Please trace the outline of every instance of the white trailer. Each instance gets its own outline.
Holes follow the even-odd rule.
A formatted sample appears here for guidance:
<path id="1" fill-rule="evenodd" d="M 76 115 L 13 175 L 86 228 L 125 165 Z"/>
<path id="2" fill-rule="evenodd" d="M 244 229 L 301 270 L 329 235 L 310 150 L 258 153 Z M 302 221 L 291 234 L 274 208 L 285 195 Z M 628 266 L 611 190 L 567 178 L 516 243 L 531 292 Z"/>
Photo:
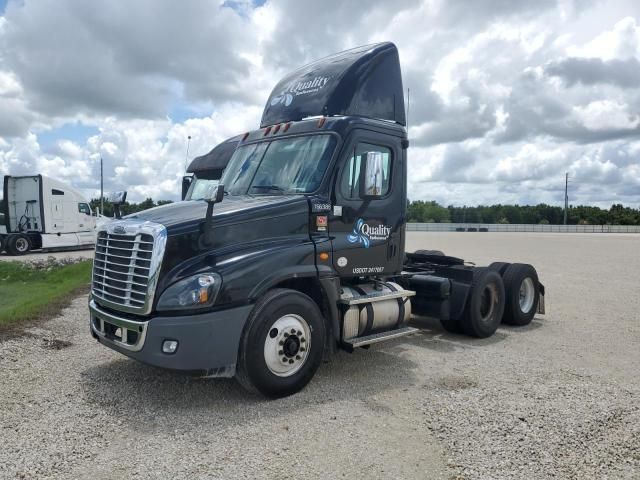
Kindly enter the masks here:
<path id="1" fill-rule="evenodd" d="M 57 180 L 40 175 L 30 176 L 4 176 L 4 199 L 0 209 L 4 214 L 4 227 L 0 225 L 0 251 L 4 250 L 13 255 L 22 255 L 32 250 L 39 249 L 48 250 L 92 247 L 95 243 L 96 219 L 86 198 L 77 190 Z"/>

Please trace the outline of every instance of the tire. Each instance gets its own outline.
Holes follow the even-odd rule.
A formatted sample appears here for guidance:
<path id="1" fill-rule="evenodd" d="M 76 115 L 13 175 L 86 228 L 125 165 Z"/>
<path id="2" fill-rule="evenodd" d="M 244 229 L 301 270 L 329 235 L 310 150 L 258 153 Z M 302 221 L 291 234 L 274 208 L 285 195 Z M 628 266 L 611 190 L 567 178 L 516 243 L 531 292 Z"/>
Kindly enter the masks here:
<path id="1" fill-rule="evenodd" d="M 455 334 L 464 334 L 465 332 L 460 321 L 456 319 L 442 320 L 441 318 L 440 322 L 445 331 Z"/>
<path id="2" fill-rule="evenodd" d="M 494 334 L 501 322 L 505 307 L 505 292 L 503 280 L 499 273 L 488 268 L 477 268 L 474 272 L 474 276 L 463 316 L 461 322 L 464 332 L 468 335 L 479 338 L 486 338 Z"/>
<path id="3" fill-rule="evenodd" d="M 31 250 L 32 246 L 31 240 L 27 235 L 21 234 L 13 234 L 8 237 L 7 242 L 6 248 L 8 252 L 12 255 L 19 256 L 23 255 L 27 253 Z"/>
<path id="4" fill-rule="evenodd" d="M 306 386 L 317 370 L 322 360 L 326 331 L 325 322 L 317 305 L 310 297 L 298 291 L 286 289 L 275 289 L 266 293 L 256 304 L 245 326 L 240 345 L 236 374 L 236 378 L 243 387 L 250 391 L 256 391 L 268 397 L 275 398 L 287 396 L 297 392 Z M 291 329 L 297 331 L 293 335 Z"/>
<path id="5" fill-rule="evenodd" d="M 413 253 L 423 255 L 442 256 L 446 256 L 445 255 L 442 251 L 436 250 L 417 250 Z"/>
<path id="6" fill-rule="evenodd" d="M 533 266 L 526 264 L 512 264 L 506 270 L 503 277 L 505 286 L 506 300 L 505 311 L 503 317 L 503 321 L 508 324 L 519 326 L 524 326 L 529 324 L 535 316 L 539 299 L 539 282 L 536 270 Z"/>
<path id="7" fill-rule="evenodd" d="M 0 236 L 0 253 L 2 253 L 4 251 L 5 247 L 5 238 L 2 236 Z"/>
<path id="8" fill-rule="evenodd" d="M 489 270 L 497 271 L 503 277 L 506 270 L 511 264 L 506 262 L 494 262 L 489 265 Z"/>

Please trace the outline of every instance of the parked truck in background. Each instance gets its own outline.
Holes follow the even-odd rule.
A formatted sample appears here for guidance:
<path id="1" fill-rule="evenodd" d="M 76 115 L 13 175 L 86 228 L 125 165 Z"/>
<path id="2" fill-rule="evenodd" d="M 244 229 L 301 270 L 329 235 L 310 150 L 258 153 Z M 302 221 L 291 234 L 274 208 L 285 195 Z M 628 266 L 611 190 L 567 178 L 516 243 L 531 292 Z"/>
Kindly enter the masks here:
<path id="1" fill-rule="evenodd" d="M 16 176 L 5 175 L 3 185 L 3 199 L 0 205 L 4 224 L 0 226 L 0 252 L 4 249 L 12 255 L 23 255 L 32 250 L 41 249 L 64 249 L 92 247 L 95 243 L 96 219 L 86 198 L 77 190 L 59 181 L 42 175 Z"/>
<path id="2" fill-rule="evenodd" d="M 350 350 L 405 336 L 417 331 L 408 324 L 413 313 L 439 318 L 446 330 L 483 338 L 493 334 L 502 321 L 517 325 L 529 324 L 537 311 L 544 314 L 544 289 L 532 265 L 501 262 L 480 268 L 433 250 L 405 253 L 408 144 L 402 82 L 397 48 L 389 42 L 352 49 L 312 63 L 286 76 L 277 84 L 267 102 L 259 129 L 240 136 L 216 188 L 206 190 L 205 198 L 163 206 L 110 222 L 98 232 L 89 307 L 90 332 L 101 344 L 148 364 L 210 376 L 236 377 L 244 387 L 274 397 L 292 394 L 309 383 L 322 361 L 338 349 Z"/>
<path id="3" fill-rule="evenodd" d="M 226 140 L 214 147 L 211 151 L 204 155 L 194 158 L 187 168 L 187 175 L 184 176 L 182 182 L 182 200 L 204 200 L 218 184 L 223 172 L 243 136 L 239 135 Z"/>

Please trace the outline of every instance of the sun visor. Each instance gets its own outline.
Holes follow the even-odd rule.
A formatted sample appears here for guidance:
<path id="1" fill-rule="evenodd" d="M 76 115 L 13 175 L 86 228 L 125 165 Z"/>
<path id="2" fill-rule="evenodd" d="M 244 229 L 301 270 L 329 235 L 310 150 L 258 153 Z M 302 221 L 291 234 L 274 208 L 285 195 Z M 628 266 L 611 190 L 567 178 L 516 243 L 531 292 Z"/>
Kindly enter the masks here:
<path id="1" fill-rule="evenodd" d="M 307 117 L 316 116 L 350 115 L 389 120 L 405 126 L 406 121 L 401 73 L 397 48 L 393 43 L 386 42 L 354 48 L 325 58 L 292 72 L 281 80 L 272 91 L 264 110 L 261 122 L 261 127 L 289 121 L 297 121 Z"/>
<path id="2" fill-rule="evenodd" d="M 187 173 L 193 173 L 200 174 L 203 178 L 216 179 L 220 178 L 229 161 L 242 137 L 243 136 L 239 135 L 226 140 L 215 147 L 207 154 L 194 158 L 187 169 Z"/>

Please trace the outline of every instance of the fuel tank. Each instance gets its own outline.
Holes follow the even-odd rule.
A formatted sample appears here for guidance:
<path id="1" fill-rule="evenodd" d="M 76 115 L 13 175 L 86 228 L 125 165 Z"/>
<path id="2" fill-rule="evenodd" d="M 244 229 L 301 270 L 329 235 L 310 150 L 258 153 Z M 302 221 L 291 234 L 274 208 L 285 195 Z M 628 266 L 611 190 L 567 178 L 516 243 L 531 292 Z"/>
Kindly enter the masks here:
<path id="1" fill-rule="evenodd" d="M 401 297 L 350 306 L 343 315 L 343 339 L 349 339 L 404 326 L 411 317 L 411 303 L 409 297 Z M 341 298 L 344 300 L 370 294 L 382 295 L 404 289 L 399 285 L 392 282 L 380 282 L 378 283 L 368 283 L 355 285 L 342 288 Z"/>

